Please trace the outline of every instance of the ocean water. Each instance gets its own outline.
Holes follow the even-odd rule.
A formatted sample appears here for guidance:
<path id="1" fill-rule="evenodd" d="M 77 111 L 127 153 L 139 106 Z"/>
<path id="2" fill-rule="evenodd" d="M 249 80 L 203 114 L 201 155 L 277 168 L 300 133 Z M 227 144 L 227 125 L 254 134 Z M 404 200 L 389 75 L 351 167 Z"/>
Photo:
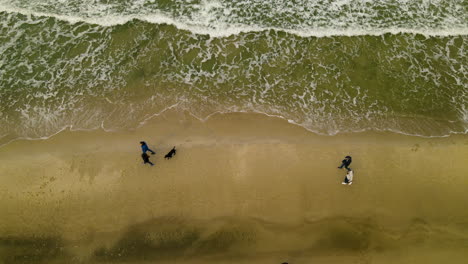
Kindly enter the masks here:
<path id="1" fill-rule="evenodd" d="M 0 144 L 16 138 L 36 138 L 47 137 L 67 127 L 74 129 L 130 129 L 139 126 L 144 120 L 169 108 L 184 110 L 203 120 L 216 112 L 256 112 L 279 116 L 319 134 L 329 135 L 367 130 L 383 130 L 420 136 L 441 136 L 468 132 L 468 89 L 466 45 L 468 38 L 468 14 L 466 0 L 365 0 L 315 0 L 305 1 L 277 0 L 208 1 L 188 0 L 0 0 Z"/>

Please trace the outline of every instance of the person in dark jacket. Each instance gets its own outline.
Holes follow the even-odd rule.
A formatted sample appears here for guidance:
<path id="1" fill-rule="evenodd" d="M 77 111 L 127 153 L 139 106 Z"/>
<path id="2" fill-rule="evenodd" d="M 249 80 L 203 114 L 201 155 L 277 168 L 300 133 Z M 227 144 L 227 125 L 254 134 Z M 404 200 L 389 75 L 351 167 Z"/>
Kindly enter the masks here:
<path id="1" fill-rule="evenodd" d="M 145 154 L 147 151 L 152 152 L 150 153 L 154 155 L 156 153 L 153 150 L 149 149 L 148 144 L 147 146 L 146 142 L 142 141 L 140 143 L 142 151 Z"/>
<path id="2" fill-rule="evenodd" d="M 344 166 L 348 171 L 352 170 L 349 168 L 350 163 L 351 165 L 352 160 L 351 156 L 346 156 L 344 160 L 342 160 L 342 162 L 341 166 L 337 167 L 340 169 L 342 169 Z"/>
<path id="3" fill-rule="evenodd" d="M 149 160 L 149 155 L 145 153 L 141 153 L 143 154 L 141 155 L 144 162 L 144 164 L 149 163 L 151 166 L 155 165 Z"/>

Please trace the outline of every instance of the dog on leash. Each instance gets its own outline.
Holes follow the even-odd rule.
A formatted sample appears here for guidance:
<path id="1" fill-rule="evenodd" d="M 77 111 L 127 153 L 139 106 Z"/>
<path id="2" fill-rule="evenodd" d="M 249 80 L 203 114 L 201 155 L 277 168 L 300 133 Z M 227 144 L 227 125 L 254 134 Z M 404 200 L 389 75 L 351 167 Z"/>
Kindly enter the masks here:
<path id="1" fill-rule="evenodd" d="M 173 149 L 168 152 L 164 157 L 166 159 L 171 159 L 176 153 L 176 149 L 174 145 Z"/>

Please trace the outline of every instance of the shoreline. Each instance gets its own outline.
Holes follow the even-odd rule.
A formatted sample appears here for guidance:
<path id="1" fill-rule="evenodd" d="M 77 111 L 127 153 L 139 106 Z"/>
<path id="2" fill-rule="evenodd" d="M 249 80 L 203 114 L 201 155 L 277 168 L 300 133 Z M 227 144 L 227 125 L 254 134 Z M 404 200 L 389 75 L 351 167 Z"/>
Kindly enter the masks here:
<path id="1" fill-rule="evenodd" d="M 387 134 L 387 133 L 405 136 L 428 139 L 435 138 L 445 138 L 453 136 L 463 136 L 468 135 L 468 129 L 464 132 L 459 132 L 451 131 L 443 135 L 432 135 L 428 136 L 419 134 L 414 134 L 393 129 L 386 129 L 368 128 L 355 131 L 340 131 L 329 134 L 318 132 L 283 116 L 279 115 L 265 113 L 261 112 L 243 111 L 226 112 L 218 111 L 212 113 L 203 118 L 195 115 L 186 110 L 176 108 L 178 104 L 174 104 L 156 113 L 150 115 L 142 120 L 137 127 L 133 128 L 114 129 L 110 128 L 105 128 L 102 123 L 100 127 L 88 128 L 80 128 L 74 129 L 72 124 L 63 127 L 56 132 L 48 136 L 32 137 L 21 137 L 5 140 L 1 139 L 9 136 L 7 134 L 0 138 L 0 148 L 1 148 L 16 141 L 33 141 L 48 140 L 61 133 L 74 132 L 96 132 L 119 133 L 127 133 L 139 130 L 147 124 L 152 122 L 160 116 L 171 115 L 175 112 L 180 113 L 184 113 L 185 116 L 189 116 L 203 123 L 209 122 L 211 118 L 217 119 L 219 116 L 228 115 L 248 115 L 259 116 L 259 118 L 269 118 L 280 119 L 290 124 L 301 128 L 318 136 L 330 137 L 341 136 L 346 136 L 363 133 L 378 134 Z"/>
<path id="2" fill-rule="evenodd" d="M 466 193 L 465 161 L 468 156 L 468 134 L 439 138 L 421 138 L 385 132 L 368 132 L 323 136 L 314 134 L 283 119 L 256 114 L 237 113 L 216 115 L 203 122 L 185 112 L 169 111 L 153 118 L 136 130 L 115 132 L 93 131 L 64 131 L 46 140 L 33 141 L 19 140 L 0 147 L 0 210 L 4 216 L 0 221 L 0 257 L 9 260 L 29 252 L 10 248 L 22 242 L 33 246 L 41 238 L 57 238 L 58 243 L 68 255 L 93 263 L 105 259 L 118 260 L 124 263 L 142 263 L 149 260 L 173 261 L 185 255 L 194 259 L 182 259 L 179 263 L 205 263 L 200 259 L 208 258 L 207 263 L 249 263 L 254 257 L 265 256 L 258 263 L 278 262 L 282 256 L 305 261 L 321 259 L 325 263 L 335 263 L 345 260 L 354 261 L 372 258 L 380 263 L 390 263 L 397 260 L 406 263 L 413 259 L 435 261 L 423 256 L 467 257 L 467 253 L 460 249 L 468 245 L 467 213 L 464 207 L 468 200 Z M 345 155 L 353 155 L 354 182 L 352 186 L 341 186 L 345 171 L 336 169 Z M 155 167 L 143 166 L 138 143 L 143 139 L 158 153 L 150 158 Z M 179 151 L 172 160 L 164 160 L 163 156 L 175 145 Z M 65 258 L 62 253 L 52 256 L 45 254 L 44 258 L 51 260 Z M 124 248 L 128 258 L 118 258 L 119 248 Z M 149 249 L 137 254 L 133 245 Z M 150 240 L 141 242 L 138 238 L 150 236 Z M 146 260 L 139 258 L 141 254 L 149 256 Z M 341 252 L 338 257 L 332 252 Z"/>

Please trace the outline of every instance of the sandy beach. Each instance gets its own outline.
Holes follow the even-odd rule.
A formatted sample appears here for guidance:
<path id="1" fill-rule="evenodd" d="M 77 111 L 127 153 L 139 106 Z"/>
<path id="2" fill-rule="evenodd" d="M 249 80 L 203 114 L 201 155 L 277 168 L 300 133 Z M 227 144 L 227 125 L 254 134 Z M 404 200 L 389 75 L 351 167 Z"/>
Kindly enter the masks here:
<path id="1" fill-rule="evenodd" d="M 468 212 L 467 178 L 468 135 L 458 135 L 442 138 L 426 138 L 400 135 L 388 132 L 367 132 L 329 136 L 317 135 L 282 119 L 256 114 L 218 114 L 203 122 L 183 112 L 169 111 L 148 121 L 136 130 L 119 132 L 91 131 L 64 131 L 46 140 L 19 140 L 0 147 L 0 263 L 318 263 L 463 263 L 468 256 Z M 341 185 L 345 172 L 336 168 L 346 154 L 353 157 L 354 182 L 352 186 Z M 139 143 L 142 139 L 157 153 L 150 158 L 156 166 L 143 165 Z M 177 146 L 178 154 L 172 160 L 164 160 L 164 156 L 173 146 Z"/>

